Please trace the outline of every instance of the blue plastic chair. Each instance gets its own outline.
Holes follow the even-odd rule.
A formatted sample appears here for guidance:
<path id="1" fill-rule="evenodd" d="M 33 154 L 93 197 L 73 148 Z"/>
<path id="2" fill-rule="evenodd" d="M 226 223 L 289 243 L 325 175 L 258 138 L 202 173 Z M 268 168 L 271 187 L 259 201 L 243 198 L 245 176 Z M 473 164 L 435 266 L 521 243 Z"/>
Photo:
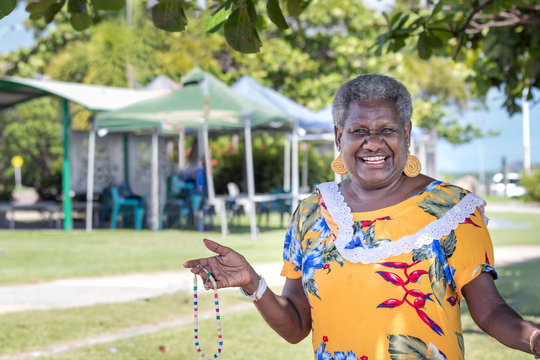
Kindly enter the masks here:
<path id="1" fill-rule="evenodd" d="M 284 214 L 287 213 L 290 217 L 290 205 L 287 200 L 283 199 L 276 199 L 272 201 L 260 203 L 259 208 L 259 212 L 258 216 L 260 224 L 262 215 L 264 212 L 266 215 L 266 225 L 269 226 L 269 216 L 270 212 L 276 212 L 280 214 L 280 227 L 283 227 Z M 286 192 L 281 189 L 272 189 L 270 194 L 282 194 Z"/>
<path id="2" fill-rule="evenodd" d="M 140 197 L 127 197 L 121 196 L 118 187 L 110 187 L 111 203 L 111 208 L 112 208 L 110 224 L 110 229 L 116 229 L 118 216 L 122 216 L 125 222 L 127 216 L 133 216 L 136 231 L 140 231 L 142 228 L 145 211 L 144 200 Z"/>

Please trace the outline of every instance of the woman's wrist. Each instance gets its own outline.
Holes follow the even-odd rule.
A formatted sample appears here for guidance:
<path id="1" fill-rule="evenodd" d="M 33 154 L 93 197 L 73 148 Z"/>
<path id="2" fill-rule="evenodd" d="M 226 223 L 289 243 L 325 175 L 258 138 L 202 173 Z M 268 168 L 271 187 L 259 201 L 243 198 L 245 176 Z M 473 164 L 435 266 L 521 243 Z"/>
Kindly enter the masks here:
<path id="1" fill-rule="evenodd" d="M 540 359 L 540 330 L 536 329 L 534 329 L 531 333 L 530 337 L 529 338 L 529 345 L 531 353 L 535 356 L 535 359 Z"/>
<path id="2" fill-rule="evenodd" d="M 241 287 L 240 291 L 244 298 L 245 298 L 250 301 L 254 302 L 258 302 L 266 291 L 267 289 L 267 285 L 263 277 L 259 275 L 257 277 L 258 280 L 256 289 L 253 291 L 248 292 L 245 288 Z"/>
<path id="3" fill-rule="evenodd" d="M 255 275 L 251 277 L 251 280 L 246 285 L 241 287 L 243 291 L 247 294 L 254 294 L 256 291 L 259 285 L 260 277 L 261 276 L 255 273 Z"/>

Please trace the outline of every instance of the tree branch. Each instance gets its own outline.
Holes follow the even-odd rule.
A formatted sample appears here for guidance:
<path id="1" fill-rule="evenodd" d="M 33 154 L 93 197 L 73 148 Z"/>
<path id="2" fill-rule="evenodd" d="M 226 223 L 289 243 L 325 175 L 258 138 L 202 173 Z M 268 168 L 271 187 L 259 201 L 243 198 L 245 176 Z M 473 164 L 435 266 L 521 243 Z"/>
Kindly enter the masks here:
<path id="1" fill-rule="evenodd" d="M 473 21 L 475 15 L 480 12 L 486 7 L 490 5 L 490 4 L 494 2 L 494 0 L 487 0 L 487 1 L 481 4 L 472 11 L 469 15 L 466 20 L 463 24 L 459 30 L 458 28 L 457 34 L 462 34 L 459 37 L 457 46 L 452 57 L 453 60 L 456 60 L 458 54 L 463 44 L 465 36 L 465 31 L 469 25 L 471 21 Z"/>

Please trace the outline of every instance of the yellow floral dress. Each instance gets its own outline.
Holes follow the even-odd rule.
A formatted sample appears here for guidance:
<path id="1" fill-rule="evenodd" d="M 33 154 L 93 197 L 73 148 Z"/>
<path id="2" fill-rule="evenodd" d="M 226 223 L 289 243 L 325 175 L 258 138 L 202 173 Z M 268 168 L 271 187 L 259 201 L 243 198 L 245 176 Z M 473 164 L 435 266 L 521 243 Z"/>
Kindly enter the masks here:
<path id="1" fill-rule="evenodd" d="M 483 217 L 476 209 L 485 203 L 477 196 L 461 188 L 435 180 L 418 195 L 393 206 L 369 212 L 351 213 L 335 182 L 320 184 L 311 196 L 304 200 L 294 213 L 285 239 L 283 276 L 302 280 L 304 290 L 312 309 L 312 338 L 315 359 L 340 360 L 464 359 L 464 346 L 460 317 L 461 288 L 482 272 L 490 272 L 497 278 L 493 265 L 493 248 Z"/>

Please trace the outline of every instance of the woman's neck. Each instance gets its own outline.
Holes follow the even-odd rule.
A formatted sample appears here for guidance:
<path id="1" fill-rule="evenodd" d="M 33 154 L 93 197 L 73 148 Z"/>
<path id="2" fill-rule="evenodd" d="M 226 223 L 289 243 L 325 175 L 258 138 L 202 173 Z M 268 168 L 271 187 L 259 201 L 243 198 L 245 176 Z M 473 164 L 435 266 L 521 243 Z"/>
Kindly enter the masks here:
<path id="1" fill-rule="evenodd" d="M 339 189 L 345 201 L 350 208 L 352 212 L 361 212 L 377 210 L 397 204 L 415 195 L 426 187 L 433 179 L 423 175 L 413 178 L 402 175 L 399 179 L 383 187 L 370 189 L 363 188 L 355 183 L 353 179 L 349 179 L 345 180 L 339 184 Z"/>

